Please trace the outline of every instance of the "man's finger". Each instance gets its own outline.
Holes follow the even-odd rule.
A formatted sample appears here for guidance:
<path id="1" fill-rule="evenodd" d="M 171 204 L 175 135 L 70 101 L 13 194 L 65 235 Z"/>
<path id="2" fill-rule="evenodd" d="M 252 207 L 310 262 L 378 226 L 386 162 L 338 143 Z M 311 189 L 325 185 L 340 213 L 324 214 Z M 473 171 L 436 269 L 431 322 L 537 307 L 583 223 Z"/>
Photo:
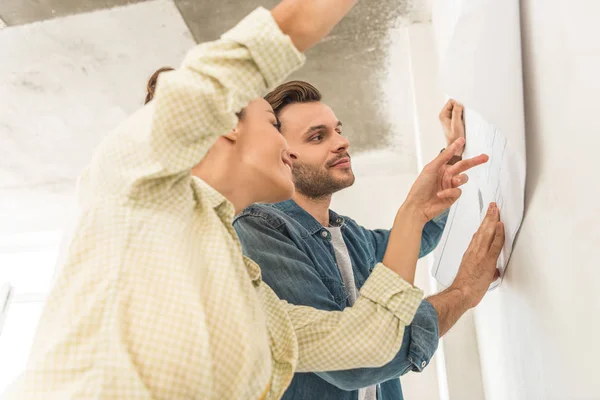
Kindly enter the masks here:
<path id="1" fill-rule="evenodd" d="M 505 235 L 504 224 L 501 222 L 497 222 L 495 226 L 495 233 L 493 242 L 488 253 L 488 257 L 496 262 L 503 248 L 505 240 Z"/>
<path id="2" fill-rule="evenodd" d="M 454 131 L 455 132 L 459 131 L 463 131 L 463 122 L 462 117 L 463 109 L 461 105 L 457 103 L 456 103 L 452 109 L 452 127 Z"/>
<path id="3" fill-rule="evenodd" d="M 454 156 L 458 150 L 464 146 L 465 142 L 465 138 L 460 138 L 455 141 L 437 156 L 429 165 L 437 170 L 447 163 Z M 460 171 L 455 173 L 451 173 L 451 175 L 456 175 L 463 171 Z M 460 162 L 452 166 L 454 167 L 458 164 L 460 164 Z"/>
<path id="4" fill-rule="evenodd" d="M 453 108 L 452 109 L 452 117 L 453 123 L 462 123 L 462 119 L 463 109 L 462 105 L 455 103 Z"/>
<path id="5" fill-rule="evenodd" d="M 496 231 L 496 226 L 500 219 L 500 210 L 494 202 L 493 206 L 487 214 L 483 221 L 484 229 L 484 236 L 482 241 L 486 249 L 488 252 L 491 247 L 495 237 Z"/>
<path id="6" fill-rule="evenodd" d="M 491 238 L 494 234 L 490 232 L 490 227 L 495 225 L 499 220 L 499 215 L 497 212 L 497 204 L 493 202 L 489 204 L 486 214 L 477 231 L 476 235 L 482 236 L 486 236 L 486 231 Z"/>
<path id="7" fill-rule="evenodd" d="M 450 188 L 441 191 L 437 193 L 438 198 L 445 200 L 449 202 L 454 203 L 461 196 L 462 192 L 462 190 L 458 188 Z"/>
<path id="8" fill-rule="evenodd" d="M 444 106 L 442 110 L 439 115 L 439 117 L 440 121 L 450 120 L 452 117 L 452 112 L 455 102 L 453 99 L 449 99 Z"/>
<path id="9" fill-rule="evenodd" d="M 486 215 L 475 233 L 472 238 L 470 246 L 476 249 L 484 248 L 485 250 L 489 252 L 490 244 L 494 235 L 493 230 L 491 232 L 490 227 L 493 229 L 498 220 L 494 218 L 499 218 L 499 215 L 495 215 L 495 212 L 497 209 L 496 203 L 490 203 L 487 210 Z"/>
<path id="10" fill-rule="evenodd" d="M 465 172 L 470 169 L 485 163 L 489 160 L 489 156 L 485 154 L 481 154 L 481 155 L 468 159 L 460 161 L 453 165 L 448 169 L 448 173 L 452 175 L 457 175 L 461 173 Z"/>
<path id="11" fill-rule="evenodd" d="M 481 225 L 481 230 L 482 242 L 485 247 L 485 251 L 489 251 L 493 243 L 495 237 L 497 224 L 500 222 L 500 211 L 495 203 L 492 203 Z"/>
<path id="12" fill-rule="evenodd" d="M 468 175 L 464 174 L 462 174 L 452 178 L 452 186 L 454 187 L 458 187 L 463 185 L 467 183 L 469 179 Z"/>

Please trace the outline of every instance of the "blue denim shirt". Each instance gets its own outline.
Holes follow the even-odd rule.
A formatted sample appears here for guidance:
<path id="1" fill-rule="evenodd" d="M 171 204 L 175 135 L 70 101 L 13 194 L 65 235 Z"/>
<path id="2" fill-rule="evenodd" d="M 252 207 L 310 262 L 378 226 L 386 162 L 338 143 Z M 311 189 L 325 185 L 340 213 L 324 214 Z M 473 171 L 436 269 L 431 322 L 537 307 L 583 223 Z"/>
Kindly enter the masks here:
<path id="1" fill-rule="evenodd" d="M 271 205 L 252 205 L 237 216 L 233 223 L 243 247 L 244 253 L 260 265 L 263 279 L 276 293 L 279 297 L 293 304 L 311 306 L 318 309 L 339 311 L 349 306 L 348 295 L 336 262 L 330 234 L 320 223 L 293 201 L 288 201 Z M 296 373 L 283 399 L 290 400 L 357 400 L 359 388 L 379 384 L 377 400 L 403 400 L 402 391 L 398 377 L 409 371 L 421 371 L 428 364 L 438 345 L 438 328 L 437 313 L 430 303 L 423 300 L 411 324 L 406 330 L 401 348 L 393 360 L 381 367 L 317 373 Z M 377 263 L 382 261 L 389 239 L 390 230 L 368 230 L 349 218 L 330 211 L 330 226 L 340 226 L 351 259 L 356 287 L 360 289 Z M 420 258 L 431 252 L 439 242 L 447 219 L 447 212 L 426 224 L 423 230 L 420 253 Z"/>

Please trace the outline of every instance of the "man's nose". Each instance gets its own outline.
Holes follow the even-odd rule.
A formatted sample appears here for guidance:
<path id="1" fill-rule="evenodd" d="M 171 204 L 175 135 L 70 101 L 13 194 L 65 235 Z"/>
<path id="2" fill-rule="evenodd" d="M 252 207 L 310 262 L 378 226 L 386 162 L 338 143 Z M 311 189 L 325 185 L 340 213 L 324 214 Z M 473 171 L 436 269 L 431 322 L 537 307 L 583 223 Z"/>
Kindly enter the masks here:
<path id="1" fill-rule="evenodd" d="M 350 144 L 346 137 L 339 135 L 336 143 L 334 152 L 338 153 L 341 152 L 347 151 L 350 145 Z"/>

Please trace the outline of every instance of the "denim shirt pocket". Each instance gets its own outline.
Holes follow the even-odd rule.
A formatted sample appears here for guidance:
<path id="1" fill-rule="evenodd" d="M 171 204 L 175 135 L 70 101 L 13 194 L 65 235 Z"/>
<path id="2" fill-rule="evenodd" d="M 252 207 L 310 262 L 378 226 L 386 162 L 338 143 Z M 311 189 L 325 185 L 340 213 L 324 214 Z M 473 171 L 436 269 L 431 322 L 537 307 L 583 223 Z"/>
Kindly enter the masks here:
<path id="1" fill-rule="evenodd" d="M 341 280 L 330 276 L 321 276 L 322 281 L 329 291 L 332 296 L 333 300 L 343 309 L 347 306 L 347 301 L 349 296 Z"/>
<path id="2" fill-rule="evenodd" d="M 363 271 L 358 270 L 357 272 L 356 268 L 354 272 L 355 274 L 355 280 L 357 291 L 360 292 L 360 290 L 366 281 L 368 279 L 376 264 L 377 263 L 374 257 L 370 257 L 366 265 L 368 273 L 367 275 L 364 275 L 364 269 L 361 270 Z"/>
<path id="3" fill-rule="evenodd" d="M 369 272 L 369 274 L 372 272 L 375 267 L 377 263 L 375 257 L 372 256 L 368 259 L 367 264 Z"/>

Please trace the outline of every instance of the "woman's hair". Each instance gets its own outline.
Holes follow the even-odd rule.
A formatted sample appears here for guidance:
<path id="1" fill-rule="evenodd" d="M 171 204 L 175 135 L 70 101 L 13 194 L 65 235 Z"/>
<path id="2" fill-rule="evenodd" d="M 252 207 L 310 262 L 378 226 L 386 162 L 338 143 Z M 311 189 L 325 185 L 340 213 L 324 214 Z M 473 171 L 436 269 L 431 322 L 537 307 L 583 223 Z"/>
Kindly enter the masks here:
<path id="1" fill-rule="evenodd" d="M 144 104 L 146 104 L 152 100 L 154 96 L 155 91 L 158 78 L 158 77 L 162 72 L 174 70 L 174 68 L 168 67 L 163 67 L 154 72 L 153 74 L 150 78 L 147 85 L 147 93 Z"/>
<path id="2" fill-rule="evenodd" d="M 147 84 L 147 93 L 144 104 L 146 104 L 152 100 L 154 96 L 156 88 L 158 77 L 162 72 L 171 71 L 175 69 L 171 67 L 162 67 L 153 73 L 149 80 Z M 239 120 L 243 119 L 245 109 L 243 109 L 239 112 L 235 114 Z"/>

